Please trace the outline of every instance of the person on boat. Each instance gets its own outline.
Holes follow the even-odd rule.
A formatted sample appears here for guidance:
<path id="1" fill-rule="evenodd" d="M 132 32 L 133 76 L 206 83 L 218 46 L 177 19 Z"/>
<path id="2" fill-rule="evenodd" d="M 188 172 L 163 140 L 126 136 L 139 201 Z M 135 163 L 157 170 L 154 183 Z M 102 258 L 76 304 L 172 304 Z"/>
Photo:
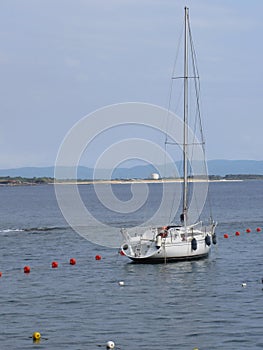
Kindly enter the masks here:
<path id="1" fill-rule="evenodd" d="M 161 238 L 166 238 L 168 234 L 168 231 L 167 226 L 163 226 L 161 229 L 161 230 L 158 235 L 159 236 L 161 236 Z"/>

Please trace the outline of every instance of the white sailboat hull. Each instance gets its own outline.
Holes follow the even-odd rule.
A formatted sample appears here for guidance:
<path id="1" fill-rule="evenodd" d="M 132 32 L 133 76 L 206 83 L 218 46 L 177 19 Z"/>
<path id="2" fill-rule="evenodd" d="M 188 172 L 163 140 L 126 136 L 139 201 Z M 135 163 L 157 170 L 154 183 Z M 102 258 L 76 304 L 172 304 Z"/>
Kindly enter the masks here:
<path id="1" fill-rule="evenodd" d="M 197 225 L 186 227 L 172 226 L 165 228 L 154 228 L 146 229 L 142 234 L 135 233 L 135 236 L 131 237 L 125 228 L 121 231 L 124 237 L 124 242 L 121 247 L 121 253 L 135 262 L 143 263 L 152 262 L 163 262 L 198 259 L 208 257 L 211 247 L 212 242 L 215 243 L 215 224 L 211 224 L 210 226 L 204 226 L 200 223 L 196 224 Z"/>

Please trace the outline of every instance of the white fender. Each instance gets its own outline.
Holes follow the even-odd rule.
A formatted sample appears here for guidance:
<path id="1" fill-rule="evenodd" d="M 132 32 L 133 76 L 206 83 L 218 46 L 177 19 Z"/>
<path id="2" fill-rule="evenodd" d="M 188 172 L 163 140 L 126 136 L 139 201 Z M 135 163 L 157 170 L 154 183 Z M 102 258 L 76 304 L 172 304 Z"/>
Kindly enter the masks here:
<path id="1" fill-rule="evenodd" d="M 157 248 L 161 247 L 162 243 L 162 238 L 159 234 L 156 239 L 156 247 L 159 247 Z"/>

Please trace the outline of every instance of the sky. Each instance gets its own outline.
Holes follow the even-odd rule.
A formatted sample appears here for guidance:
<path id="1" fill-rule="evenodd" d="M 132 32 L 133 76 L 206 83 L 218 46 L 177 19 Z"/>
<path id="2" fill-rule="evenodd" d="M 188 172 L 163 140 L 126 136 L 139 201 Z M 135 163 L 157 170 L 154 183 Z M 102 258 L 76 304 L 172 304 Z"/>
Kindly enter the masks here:
<path id="1" fill-rule="evenodd" d="M 60 146 L 70 129 L 85 116 L 107 105 L 128 102 L 145 102 L 167 108 L 171 74 L 176 52 L 177 43 L 183 22 L 184 6 L 189 6 L 191 24 L 201 81 L 202 113 L 208 159 L 246 159 L 263 160 L 263 97 L 263 48 L 262 43 L 263 23 L 262 19 L 263 5 L 262 0 L 212 0 L 136 0 L 0 0 L 0 109 L 1 117 L 0 140 L 0 169 L 14 168 L 28 166 L 53 166 Z"/>

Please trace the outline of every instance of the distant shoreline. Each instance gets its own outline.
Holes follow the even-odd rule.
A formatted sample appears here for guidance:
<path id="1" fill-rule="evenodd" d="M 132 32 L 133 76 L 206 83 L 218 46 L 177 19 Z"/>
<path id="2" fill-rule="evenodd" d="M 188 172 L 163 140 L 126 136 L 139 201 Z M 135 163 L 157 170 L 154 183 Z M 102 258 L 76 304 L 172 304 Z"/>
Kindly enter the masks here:
<path id="1" fill-rule="evenodd" d="M 74 184 L 81 185 L 102 184 L 141 184 L 148 183 L 146 184 L 157 183 L 181 183 L 184 181 L 181 179 L 163 179 L 155 180 L 141 179 L 138 179 L 134 180 L 97 180 L 75 181 L 63 181 L 63 180 L 52 183 L 50 184 L 59 185 L 76 185 Z M 211 180 L 210 180 L 209 178 L 208 182 L 240 182 L 245 180 L 232 179 L 226 180 L 225 179 Z M 194 180 L 189 180 L 189 182 L 206 182 L 206 180 L 198 179 L 192 179 Z"/>
<path id="2" fill-rule="evenodd" d="M 183 178 L 176 178 L 154 179 L 123 179 L 101 180 L 67 179 L 59 180 L 49 177 L 32 178 L 16 177 L 8 177 L 0 177 L 0 186 L 27 186 L 48 184 L 57 185 L 62 184 L 67 185 L 71 185 L 75 184 L 80 185 L 103 184 L 136 184 L 145 183 L 149 184 L 156 183 L 178 183 L 183 182 Z M 223 177 L 221 176 L 210 175 L 207 182 L 237 182 L 251 180 L 263 180 L 263 175 L 245 175 L 242 174 L 238 175 L 227 175 Z M 202 178 L 191 179 L 190 177 L 189 182 L 206 182 L 207 179 L 200 177 Z"/>

